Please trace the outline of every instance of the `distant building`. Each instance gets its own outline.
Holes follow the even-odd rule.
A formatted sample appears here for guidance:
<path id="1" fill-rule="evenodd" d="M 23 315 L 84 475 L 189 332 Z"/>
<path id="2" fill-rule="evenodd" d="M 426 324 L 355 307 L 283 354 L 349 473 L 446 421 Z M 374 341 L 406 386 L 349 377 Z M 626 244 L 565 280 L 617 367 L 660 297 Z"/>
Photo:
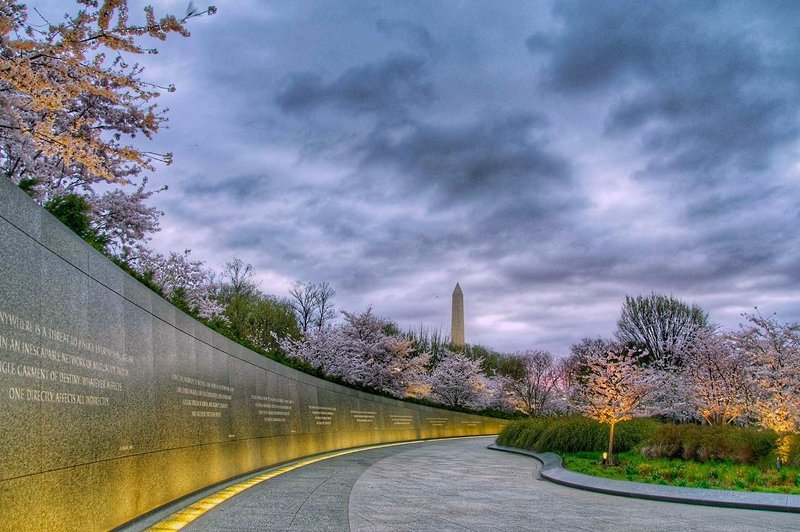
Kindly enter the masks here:
<path id="1" fill-rule="evenodd" d="M 465 343 L 464 306 L 464 299 L 462 290 L 459 284 L 457 282 L 452 295 L 452 310 L 451 333 L 451 343 L 457 346 L 463 346 Z"/>

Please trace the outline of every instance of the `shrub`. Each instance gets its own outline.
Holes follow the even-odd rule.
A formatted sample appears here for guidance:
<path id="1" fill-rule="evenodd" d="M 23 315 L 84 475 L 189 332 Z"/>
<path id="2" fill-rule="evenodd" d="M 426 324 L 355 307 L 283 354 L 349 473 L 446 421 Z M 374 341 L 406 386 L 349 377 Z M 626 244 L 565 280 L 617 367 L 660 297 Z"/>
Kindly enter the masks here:
<path id="1" fill-rule="evenodd" d="M 598 451 L 607 447 L 608 435 L 607 428 L 594 421 L 581 417 L 560 418 L 557 423 L 551 423 L 545 430 L 537 441 L 537 447 L 542 451 L 564 452 L 587 451 Z"/>
<path id="2" fill-rule="evenodd" d="M 790 441 L 789 444 L 789 454 L 787 464 L 793 467 L 800 467 L 800 434 L 795 434 L 788 437 Z"/>
<path id="3" fill-rule="evenodd" d="M 601 452 L 608 447 L 609 426 L 579 416 L 569 416 L 567 417 L 547 417 L 526 419 L 512 422 L 502 431 L 497 440 L 497 444 L 542 452 L 548 451 L 565 453 L 580 452 Z M 651 419 L 636 419 L 616 425 L 615 448 L 621 452 L 636 448 L 660 427 L 661 423 Z"/>
<path id="4" fill-rule="evenodd" d="M 771 453 L 775 446 L 777 436 L 773 431 L 729 426 L 709 426 L 664 424 L 652 433 L 647 444 L 642 450 L 643 455 L 650 458 L 679 458 L 701 462 L 729 460 L 741 464 L 751 464 Z"/>

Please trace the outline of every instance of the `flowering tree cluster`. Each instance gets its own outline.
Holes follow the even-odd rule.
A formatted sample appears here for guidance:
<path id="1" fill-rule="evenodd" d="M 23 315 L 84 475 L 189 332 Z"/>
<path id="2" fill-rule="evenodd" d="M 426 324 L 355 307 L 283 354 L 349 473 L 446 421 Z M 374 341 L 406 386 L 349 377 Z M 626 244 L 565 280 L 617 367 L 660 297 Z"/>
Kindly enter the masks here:
<path id="1" fill-rule="evenodd" d="M 781 324 L 772 317 L 764 317 L 758 314 L 746 315 L 747 322 L 734 338 L 735 346 L 747 364 L 747 372 L 752 378 L 752 412 L 758 423 L 779 433 L 800 432 L 800 324 Z"/>
<path id="2" fill-rule="evenodd" d="M 429 357 L 427 353 L 415 353 L 408 339 L 387 334 L 386 329 L 388 322 L 376 316 L 369 309 L 359 314 L 343 312 L 344 323 L 328 329 L 317 329 L 307 332 L 301 340 L 281 339 L 278 343 L 288 356 L 305 361 L 329 375 L 340 378 L 344 381 L 381 391 L 396 397 L 405 397 L 423 381 Z"/>
<path id="3" fill-rule="evenodd" d="M 740 420 L 747 412 L 753 396 L 747 357 L 737 349 L 733 337 L 716 333 L 710 330 L 705 330 L 697 335 L 686 347 L 682 356 L 684 364 L 679 374 L 685 399 L 691 411 L 708 424 L 715 425 L 729 424 Z"/>
<path id="4" fill-rule="evenodd" d="M 142 249 L 148 235 L 157 230 L 161 212 L 145 203 L 157 190 L 147 190 L 145 178 L 137 186 L 134 181 L 144 171 L 153 171 L 157 162 L 170 164 L 172 154 L 147 151 L 133 144 L 135 138 L 151 139 L 167 118 L 154 102 L 163 90 L 174 91 L 174 86 L 160 87 L 143 79 L 143 67 L 134 60 L 137 55 L 158 53 L 156 49 L 143 46 L 144 39 L 164 40 L 171 34 L 187 36 L 186 23 L 191 17 L 215 13 L 215 8 L 188 11 L 181 19 L 171 14 L 158 18 L 151 7 L 145 7 L 141 24 L 131 23 L 127 0 L 76 0 L 75 9 L 59 20 L 48 20 L 38 11 L 31 12 L 24 3 L 0 2 L 0 172 L 18 184 L 42 204 L 68 196 L 78 196 L 82 201 L 60 202 L 61 212 L 70 206 L 78 207 L 69 216 L 86 216 L 90 231 L 84 235 L 95 245 L 115 256 L 126 260 Z M 111 183 L 132 188 L 94 189 L 97 183 Z"/>
<path id="5" fill-rule="evenodd" d="M 219 316 L 223 313 L 223 308 L 213 296 L 215 285 L 213 272 L 205 267 L 203 262 L 191 260 L 189 249 L 181 253 L 171 252 L 168 256 L 144 250 L 137 258 L 134 265 L 139 271 L 146 272 L 147 279 L 161 289 L 164 296 L 178 306 L 203 318 L 213 318 Z"/>
<path id="6" fill-rule="evenodd" d="M 505 406 L 498 379 L 488 377 L 482 367 L 481 359 L 468 356 L 464 353 L 442 348 L 435 359 L 429 350 L 421 350 L 414 347 L 424 344 L 411 333 L 400 333 L 393 324 L 377 316 L 369 309 L 357 315 L 342 311 L 343 322 L 326 328 L 311 328 L 298 340 L 278 338 L 279 345 L 289 357 L 302 360 L 330 375 L 347 382 L 380 391 L 399 398 L 406 397 L 426 398 L 446 406 L 476 408 L 501 408 Z"/>
<path id="7" fill-rule="evenodd" d="M 672 363 L 652 356 L 651 352 L 628 349 L 603 340 L 585 340 L 573 347 L 573 354 L 563 364 L 564 371 L 559 386 L 566 394 L 573 409 L 589 417 L 610 426 L 609 457 L 613 451 L 614 425 L 635 416 L 658 414 L 678 419 L 692 419 L 714 425 L 755 422 L 780 434 L 779 453 L 787 454 L 788 434 L 800 432 L 800 324 L 781 324 L 772 317 L 745 315 L 747 322 L 737 332 L 723 333 L 708 325 L 692 329 L 692 334 L 670 344 Z"/>
<path id="8" fill-rule="evenodd" d="M 480 361 L 471 359 L 460 353 L 453 352 L 448 350 L 428 378 L 431 399 L 442 404 L 455 407 L 463 407 L 482 408 L 488 406 L 490 399 L 493 395 L 493 391 L 490 381 L 481 370 Z"/>
<path id="9" fill-rule="evenodd" d="M 664 367 L 662 374 L 662 391 L 665 413 L 674 417 L 688 417 L 713 425 L 754 422 L 783 434 L 800 431 L 800 324 L 781 324 L 773 318 L 752 314 L 745 316 L 747 323 L 742 325 L 739 331 L 724 333 L 708 327 L 696 331 L 692 338 L 686 341 L 679 353 L 682 364 Z"/>

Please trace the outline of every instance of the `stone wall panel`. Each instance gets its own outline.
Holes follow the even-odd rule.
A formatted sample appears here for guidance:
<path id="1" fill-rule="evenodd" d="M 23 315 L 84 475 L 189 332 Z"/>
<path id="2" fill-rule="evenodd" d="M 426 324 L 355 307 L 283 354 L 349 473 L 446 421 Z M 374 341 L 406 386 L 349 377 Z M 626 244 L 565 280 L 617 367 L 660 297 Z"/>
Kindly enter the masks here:
<path id="1" fill-rule="evenodd" d="M 375 443 L 497 433 L 505 421 L 425 407 L 357 391 L 292 370 L 226 339 L 160 298 L 94 250 L 36 205 L 7 179 L 0 179 L 0 451 L 0 530 L 103 530 L 113 528 L 194 491 L 271 465 L 327 451 Z"/>

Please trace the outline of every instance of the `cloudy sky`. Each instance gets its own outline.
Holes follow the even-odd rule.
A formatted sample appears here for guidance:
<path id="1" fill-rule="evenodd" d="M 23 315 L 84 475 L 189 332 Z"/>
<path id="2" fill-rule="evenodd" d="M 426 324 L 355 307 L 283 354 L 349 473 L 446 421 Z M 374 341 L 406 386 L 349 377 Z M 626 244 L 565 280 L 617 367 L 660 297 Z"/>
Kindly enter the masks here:
<path id="1" fill-rule="evenodd" d="M 171 121 L 148 148 L 175 153 L 175 163 L 152 178 L 171 187 L 156 199 L 167 215 L 153 245 L 160 250 L 188 248 L 216 270 L 234 256 L 253 264 L 263 291 L 283 296 L 294 280 L 328 281 L 337 289 L 337 306 L 350 310 L 373 309 L 403 325 L 449 328 L 450 295 L 457 280 L 465 292 L 467 341 L 505 350 L 545 348 L 561 353 L 582 336 L 612 335 L 624 295 L 657 291 L 702 305 L 717 323 L 733 328 L 754 305 L 784 321 L 800 320 L 800 158 L 800 4 L 796 2 L 277 2 L 239 0 L 218 2 L 218 15 L 190 21 L 191 38 L 170 38 L 147 63 L 146 78 L 179 89 L 161 98 Z M 154 2 L 157 13 L 185 11 L 187 2 Z"/>

